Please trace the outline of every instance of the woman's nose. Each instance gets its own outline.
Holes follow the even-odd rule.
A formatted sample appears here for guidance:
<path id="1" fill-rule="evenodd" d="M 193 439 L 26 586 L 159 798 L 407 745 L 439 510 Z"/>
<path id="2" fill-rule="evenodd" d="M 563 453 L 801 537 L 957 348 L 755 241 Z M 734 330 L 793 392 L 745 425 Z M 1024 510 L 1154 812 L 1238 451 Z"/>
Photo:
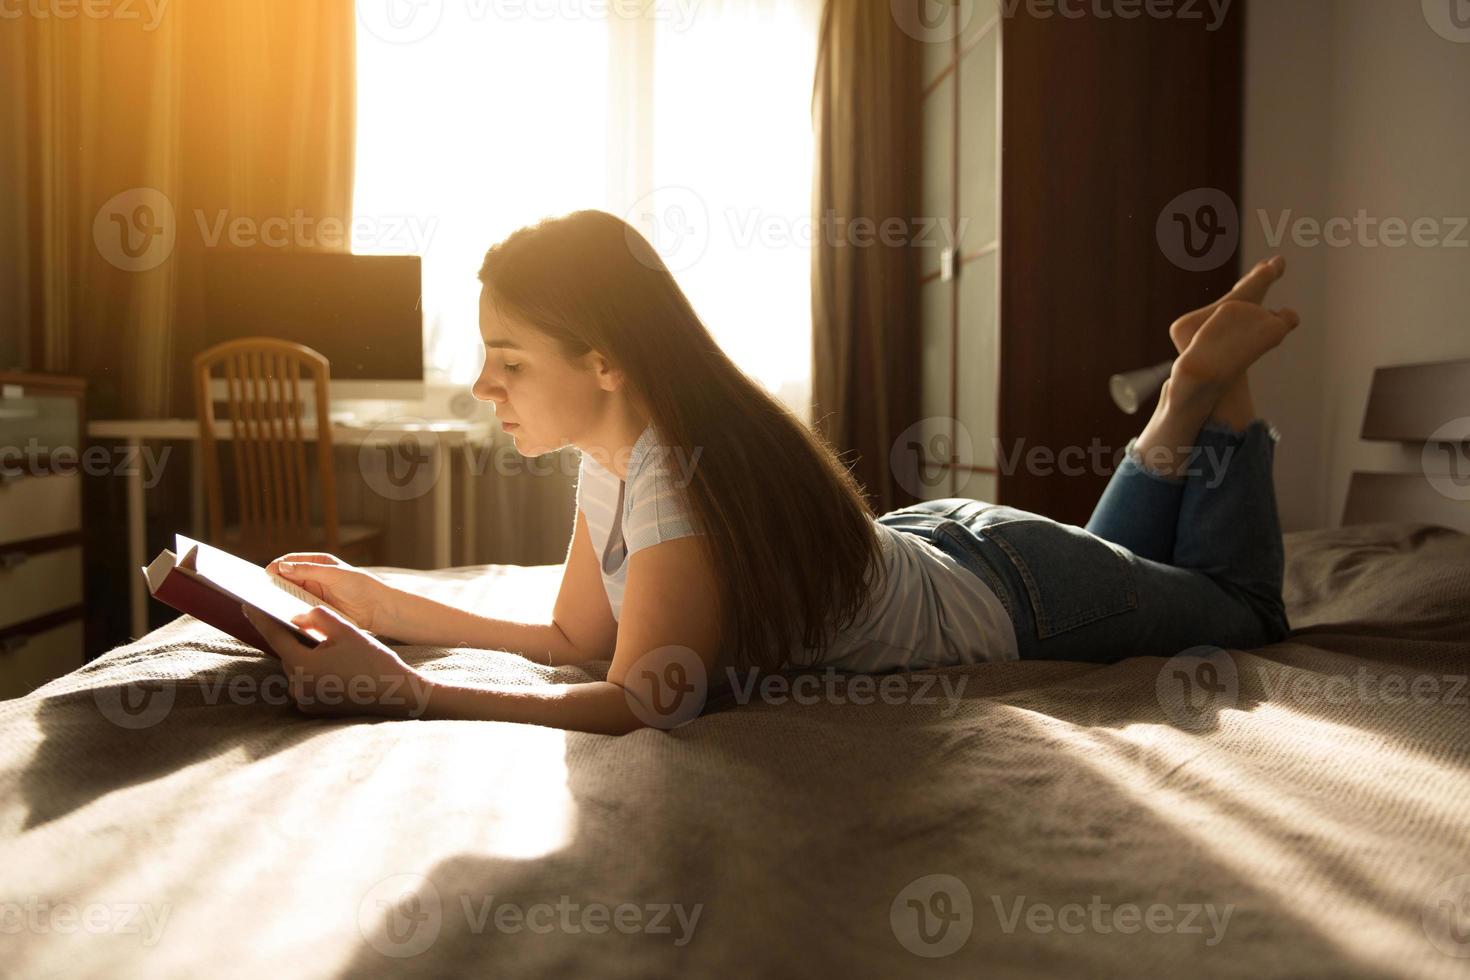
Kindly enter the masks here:
<path id="1" fill-rule="evenodd" d="M 482 375 L 472 387 L 472 394 L 477 400 L 498 403 L 505 401 L 505 389 Z"/>

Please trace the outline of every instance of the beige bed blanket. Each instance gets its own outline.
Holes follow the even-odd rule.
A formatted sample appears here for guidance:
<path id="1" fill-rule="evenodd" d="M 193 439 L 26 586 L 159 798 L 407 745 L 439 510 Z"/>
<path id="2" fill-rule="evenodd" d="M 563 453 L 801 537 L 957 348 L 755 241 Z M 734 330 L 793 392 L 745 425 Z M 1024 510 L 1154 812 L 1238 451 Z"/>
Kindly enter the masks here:
<path id="1" fill-rule="evenodd" d="M 815 703 L 754 703 L 717 710 L 677 730 L 609 738 L 497 723 L 313 720 L 269 693 L 275 662 L 186 617 L 0 709 L 0 972 L 7 976 L 212 977 L 800 975 L 1454 977 L 1470 968 L 1470 634 L 1470 537 L 1437 527 L 1397 524 L 1288 534 L 1290 641 L 1205 662 L 1138 658 L 1108 667 L 1055 663 L 989 665 L 940 672 L 944 685 L 908 680 L 903 702 L 821 681 Z M 551 605 L 558 568 L 488 567 L 404 579 L 496 614 L 539 616 Z M 532 685 L 591 677 L 486 651 L 407 648 L 404 657 L 438 676 Z"/>

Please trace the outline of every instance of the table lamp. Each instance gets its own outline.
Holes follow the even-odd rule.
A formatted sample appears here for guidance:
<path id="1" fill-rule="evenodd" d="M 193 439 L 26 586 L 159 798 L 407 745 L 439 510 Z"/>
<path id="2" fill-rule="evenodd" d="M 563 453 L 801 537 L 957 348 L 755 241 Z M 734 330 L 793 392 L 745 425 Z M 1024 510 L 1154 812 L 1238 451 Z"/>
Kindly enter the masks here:
<path id="1" fill-rule="evenodd" d="M 1160 391 L 1164 383 L 1169 377 L 1174 362 L 1172 359 L 1153 366 L 1111 376 L 1109 383 L 1111 395 L 1116 405 L 1127 414 L 1135 414 L 1143 404 Z"/>

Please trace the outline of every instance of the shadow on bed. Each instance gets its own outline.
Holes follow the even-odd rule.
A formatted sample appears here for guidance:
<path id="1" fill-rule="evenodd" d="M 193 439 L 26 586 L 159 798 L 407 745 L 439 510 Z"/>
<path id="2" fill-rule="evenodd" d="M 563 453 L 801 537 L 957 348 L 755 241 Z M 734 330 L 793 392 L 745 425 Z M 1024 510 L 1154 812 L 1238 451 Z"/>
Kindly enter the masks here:
<path id="1" fill-rule="evenodd" d="M 1176 662 L 1143 657 L 1108 666 L 1053 663 L 997 664 L 940 672 L 931 697 L 857 704 L 837 686 L 813 703 L 727 705 L 674 732 L 643 731 L 618 739 L 471 722 L 361 723 L 310 719 L 287 707 L 212 700 L 198 680 L 270 676 L 274 666 L 186 620 L 111 654 L 25 700 L 0 706 L 0 819 L 23 830 L 0 840 L 0 859 L 40 894 L 140 894 L 173 903 L 181 920 L 172 963 L 248 963 L 251 972 L 293 972 L 304 961 L 326 975 L 457 974 L 497 966 L 523 972 L 641 976 L 685 971 L 789 974 L 841 967 L 858 975 L 991 972 L 1010 976 L 1170 974 L 1201 966 L 1237 975 L 1450 975 L 1454 966 L 1440 894 L 1470 872 L 1470 722 L 1458 682 L 1470 669 L 1470 538 L 1441 528 L 1383 525 L 1288 535 L 1287 601 L 1297 633 L 1279 645 L 1227 654 L 1235 685 L 1181 721 L 1160 689 Z M 505 654 L 408 650 L 405 658 L 462 679 L 532 684 L 597 676 L 597 671 L 551 670 Z M 173 702 L 158 723 L 130 731 L 109 717 L 112 696 L 131 682 L 176 675 Z M 921 910 L 952 913 L 967 935 L 952 957 L 930 960 L 911 946 Z M 581 910 L 636 905 L 645 925 L 660 906 L 670 932 L 583 929 Z M 16 962 L 105 974 L 128 955 L 97 951 Z M 496 910 L 546 906 L 557 920 L 551 931 L 497 926 Z M 1172 928 L 1121 930 L 1115 910 L 1130 906 L 1172 916 Z M 674 906 L 699 914 L 682 946 Z M 565 925 L 557 903 L 578 907 L 574 926 Z"/>

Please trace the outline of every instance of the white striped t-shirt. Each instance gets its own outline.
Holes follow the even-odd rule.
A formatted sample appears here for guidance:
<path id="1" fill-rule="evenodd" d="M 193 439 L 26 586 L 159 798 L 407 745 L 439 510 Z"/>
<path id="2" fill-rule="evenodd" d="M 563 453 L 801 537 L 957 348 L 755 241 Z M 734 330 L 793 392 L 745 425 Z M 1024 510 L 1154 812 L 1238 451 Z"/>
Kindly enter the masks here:
<path id="1" fill-rule="evenodd" d="M 819 664 L 850 672 L 877 673 L 898 669 L 922 669 L 986 661 L 1016 660 L 1018 656 L 1013 627 L 1003 605 L 984 581 L 927 540 L 874 522 L 884 557 L 883 573 L 876 583 L 867 609 L 845 630 L 834 634 Z M 588 455 L 581 456 L 576 503 L 585 516 L 613 616 L 620 619 L 628 556 L 654 544 L 697 533 L 682 494 L 696 462 L 661 447 L 650 424 L 633 446 L 624 481 Z M 812 650 L 792 651 L 785 660 L 792 665 L 810 666 L 815 659 Z"/>

